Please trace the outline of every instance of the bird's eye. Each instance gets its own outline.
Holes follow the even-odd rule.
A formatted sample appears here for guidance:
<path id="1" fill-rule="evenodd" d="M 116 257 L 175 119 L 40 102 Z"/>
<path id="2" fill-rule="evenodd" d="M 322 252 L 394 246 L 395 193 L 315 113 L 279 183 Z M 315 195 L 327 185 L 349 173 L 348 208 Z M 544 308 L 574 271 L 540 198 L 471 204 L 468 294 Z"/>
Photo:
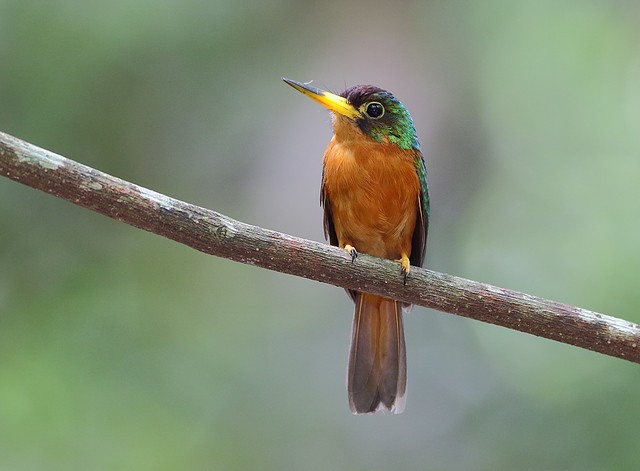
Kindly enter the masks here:
<path id="1" fill-rule="evenodd" d="M 378 102 L 371 102 L 365 105 L 365 114 L 371 118 L 375 119 L 379 118 L 384 115 L 385 110 L 382 104 Z"/>

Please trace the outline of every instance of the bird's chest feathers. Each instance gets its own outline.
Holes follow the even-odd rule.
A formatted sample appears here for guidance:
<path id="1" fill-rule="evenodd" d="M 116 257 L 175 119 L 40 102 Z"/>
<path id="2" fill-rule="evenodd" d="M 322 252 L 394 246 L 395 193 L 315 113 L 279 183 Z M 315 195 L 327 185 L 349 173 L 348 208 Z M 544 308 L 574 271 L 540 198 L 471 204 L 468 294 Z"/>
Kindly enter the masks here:
<path id="1" fill-rule="evenodd" d="M 403 239 L 410 238 L 414 228 L 420 190 L 413 152 L 405 151 L 392 144 L 373 142 L 365 139 L 345 142 L 338 142 L 335 138 L 330 142 L 324 157 L 324 170 L 323 187 L 326 197 L 330 201 L 333 219 L 339 239 L 367 239 L 373 245 L 375 239 Z"/>

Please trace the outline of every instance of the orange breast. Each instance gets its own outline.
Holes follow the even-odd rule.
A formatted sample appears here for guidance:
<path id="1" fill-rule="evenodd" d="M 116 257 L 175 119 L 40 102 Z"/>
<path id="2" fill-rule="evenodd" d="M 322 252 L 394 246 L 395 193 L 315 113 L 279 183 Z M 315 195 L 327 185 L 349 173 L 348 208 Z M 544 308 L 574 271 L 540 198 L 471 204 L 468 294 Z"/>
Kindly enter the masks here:
<path id="1" fill-rule="evenodd" d="M 364 138 L 353 140 L 336 139 L 335 135 L 324 154 L 324 165 L 323 188 L 325 196 L 330 202 L 334 226 L 340 247 L 346 244 L 354 246 L 358 251 L 383 258 L 398 259 L 404 254 L 409 256 L 418 207 L 420 188 L 412 151 L 402 150 L 391 144 L 374 142 Z"/>

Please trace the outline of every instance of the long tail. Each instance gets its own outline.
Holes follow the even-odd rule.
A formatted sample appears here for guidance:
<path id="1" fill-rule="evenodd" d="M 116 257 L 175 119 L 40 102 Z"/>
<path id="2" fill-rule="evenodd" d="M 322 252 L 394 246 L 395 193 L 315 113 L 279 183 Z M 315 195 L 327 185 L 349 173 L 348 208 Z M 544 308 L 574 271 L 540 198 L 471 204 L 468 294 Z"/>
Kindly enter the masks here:
<path id="1" fill-rule="evenodd" d="M 350 407 L 353 413 L 360 414 L 375 412 L 381 410 L 388 410 L 394 413 L 402 413 L 405 403 L 406 381 L 406 362 L 405 345 L 402 316 L 402 304 L 396 301 L 364 293 L 357 292 L 355 298 L 355 310 L 353 323 L 348 372 L 347 386 Z"/>

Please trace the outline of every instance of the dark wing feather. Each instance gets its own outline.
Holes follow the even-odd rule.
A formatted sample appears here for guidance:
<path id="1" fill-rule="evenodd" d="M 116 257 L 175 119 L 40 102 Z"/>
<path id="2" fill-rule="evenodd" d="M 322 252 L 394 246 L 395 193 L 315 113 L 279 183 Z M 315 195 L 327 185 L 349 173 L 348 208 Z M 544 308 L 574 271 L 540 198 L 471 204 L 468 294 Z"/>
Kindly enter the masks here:
<path id="1" fill-rule="evenodd" d="M 417 214 L 416 223 L 412 239 L 412 250 L 410 258 L 411 265 L 422 267 L 424 261 L 429 222 L 430 204 L 427 182 L 427 171 L 421 151 L 416 151 L 415 158 L 416 169 L 419 180 L 420 188 L 420 194 L 417 206 Z"/>
<path id="2" fill-rule="evenodd" d="M 324 210 L 324 218 L 323 222 L 324 228 L 324 233 L 325 239 L 329 239 L 330 244 L 334 246 L 338 246 L 338 240 L 333 221 L 333 218 L 331 208 L 331 203 L 324 191 L 324 184 L 321 188 L 320 199 L 320 203 Z"/>

